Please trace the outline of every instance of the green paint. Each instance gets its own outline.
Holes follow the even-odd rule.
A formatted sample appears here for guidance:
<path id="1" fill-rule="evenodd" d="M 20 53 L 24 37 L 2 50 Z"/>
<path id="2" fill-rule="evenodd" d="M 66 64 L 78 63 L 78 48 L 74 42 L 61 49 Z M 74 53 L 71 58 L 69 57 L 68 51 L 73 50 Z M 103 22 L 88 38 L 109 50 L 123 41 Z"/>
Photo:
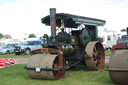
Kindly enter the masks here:
<path id="1" fill-rule="evenodd" d="M 85 28 L 84 30 L 83 28 L 81 37 L 83 46 L 85 47 L 88 43 L 89 42 L 91 41 L 91 37 L 90 37 L 88 32 Z"/>
<path id="2" fill-rule="evenodd" d="M 94 26 L 101 26 L 103 25 L 91 23 L 79 22 L 74 22 L 77 24 L 82 24 Z"/>
<path id="3" fill-rule="evenodd" d="M 79 18 L 72 18 L 74 22 L 75 20 L 77 23 L 78 19 Z"/>

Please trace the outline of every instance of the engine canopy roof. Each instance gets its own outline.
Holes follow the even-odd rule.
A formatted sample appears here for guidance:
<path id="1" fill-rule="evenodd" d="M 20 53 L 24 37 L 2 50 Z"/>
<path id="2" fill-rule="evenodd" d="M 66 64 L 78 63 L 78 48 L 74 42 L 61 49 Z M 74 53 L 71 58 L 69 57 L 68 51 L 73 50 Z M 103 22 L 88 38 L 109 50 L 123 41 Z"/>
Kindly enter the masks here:
<path id="1" fill-rule="evenodd" d="M 86 17 L 74 15 L 65 13 L 56 13 L 56 26 L 59 27 L 61 26 L 61 20 L 64 20 L 64 26 L 68 28 L 76 28 L 81 24 L 89 25 L 94 26 L 102 26 L 107 22 L 104 20 L 98 19 Z M 46 16 L 45 17 L 41 19 L 43 24 L 50 26 L 50 15 Z"/>

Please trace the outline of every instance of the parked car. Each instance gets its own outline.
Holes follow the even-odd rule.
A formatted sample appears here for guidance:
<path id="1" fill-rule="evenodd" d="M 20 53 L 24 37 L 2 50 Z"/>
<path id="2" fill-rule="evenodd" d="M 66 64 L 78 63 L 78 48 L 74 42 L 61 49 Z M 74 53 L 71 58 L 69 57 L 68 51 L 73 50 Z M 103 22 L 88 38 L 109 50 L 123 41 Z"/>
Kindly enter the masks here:
<path id="1" fill-rule="evenodd" d="M 127 32 L 126 30 L 127 34 L 126 35 L 122 35 L 121 39 L 117 40 L 117 44 L 115 45 L 113 45 L 112 50 L 113 51 L 117 49 L 121 49 L 128 48 L 128 29 L 127 27 Z"/>
<path id="2" fill-rule="evenodd" d="M 0 54 L 3 54 L 14 53 L 14 47 L 12 47 L 10 46 L 6 45 L 0 49 Z"/>
<path id="3" fill-rule="evenodd" d="M 124 35 L 121 37 L 122 38 L 118 40 L 117 43 L 118 44 L 124 44 L 128 46 L 128 35 Z"/>
<path id="4" fill-rule="evenodd" d="M 30 54 L 33 50 L 37 50 L 42 48 L 42 41 L 40 40 L 28 40 L 30 41 L 26 41 L 20 44 L 19 46 L 15 47 L 14 51 L 16 55 L 20 55 L 22 53 L 26 54 Z"/>
<path id="5" fill-rule="evenodd" d="M 10 44 L 6 44 L 6 46 L 13 47 L 14 48 L 20 43 L 8 43 Z"/>

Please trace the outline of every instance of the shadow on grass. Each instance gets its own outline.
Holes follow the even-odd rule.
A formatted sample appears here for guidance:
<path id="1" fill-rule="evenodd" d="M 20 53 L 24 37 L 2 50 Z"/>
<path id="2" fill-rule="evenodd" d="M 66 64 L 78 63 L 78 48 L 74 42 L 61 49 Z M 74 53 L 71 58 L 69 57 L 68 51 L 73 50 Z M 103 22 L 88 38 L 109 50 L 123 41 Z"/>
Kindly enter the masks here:
<path id="1" fill-rule="evenodd" d="M 75 66 L 69 69 L 69 71 L 77 71 L 81 70 L 90 71 L 98 71 L 96 70 L 90 70 L 86 67 L 88 66 L 82 65 L 78 65 L 76 66 Z M 106 70 L 108 64 L 105 64 L 103 68 L 102 69 Z"/>

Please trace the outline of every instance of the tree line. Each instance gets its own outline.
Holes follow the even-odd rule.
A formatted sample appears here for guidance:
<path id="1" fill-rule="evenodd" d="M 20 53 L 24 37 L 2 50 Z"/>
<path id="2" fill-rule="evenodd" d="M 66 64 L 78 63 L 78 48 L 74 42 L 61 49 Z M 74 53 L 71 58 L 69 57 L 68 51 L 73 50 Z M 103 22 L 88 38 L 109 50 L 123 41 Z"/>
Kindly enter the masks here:
<path id="1" fill-rule="evenodd" d="M 36 38 L 36 36 L 33 32 L 32 34 L 29 34 L 28 38 Z M 0 34 L 0 39 L 4 38 L 5 35 L 1 33 Z M 9 34 L 6 38 L 7 39 L 12 37 L 10 36 Z"/>

